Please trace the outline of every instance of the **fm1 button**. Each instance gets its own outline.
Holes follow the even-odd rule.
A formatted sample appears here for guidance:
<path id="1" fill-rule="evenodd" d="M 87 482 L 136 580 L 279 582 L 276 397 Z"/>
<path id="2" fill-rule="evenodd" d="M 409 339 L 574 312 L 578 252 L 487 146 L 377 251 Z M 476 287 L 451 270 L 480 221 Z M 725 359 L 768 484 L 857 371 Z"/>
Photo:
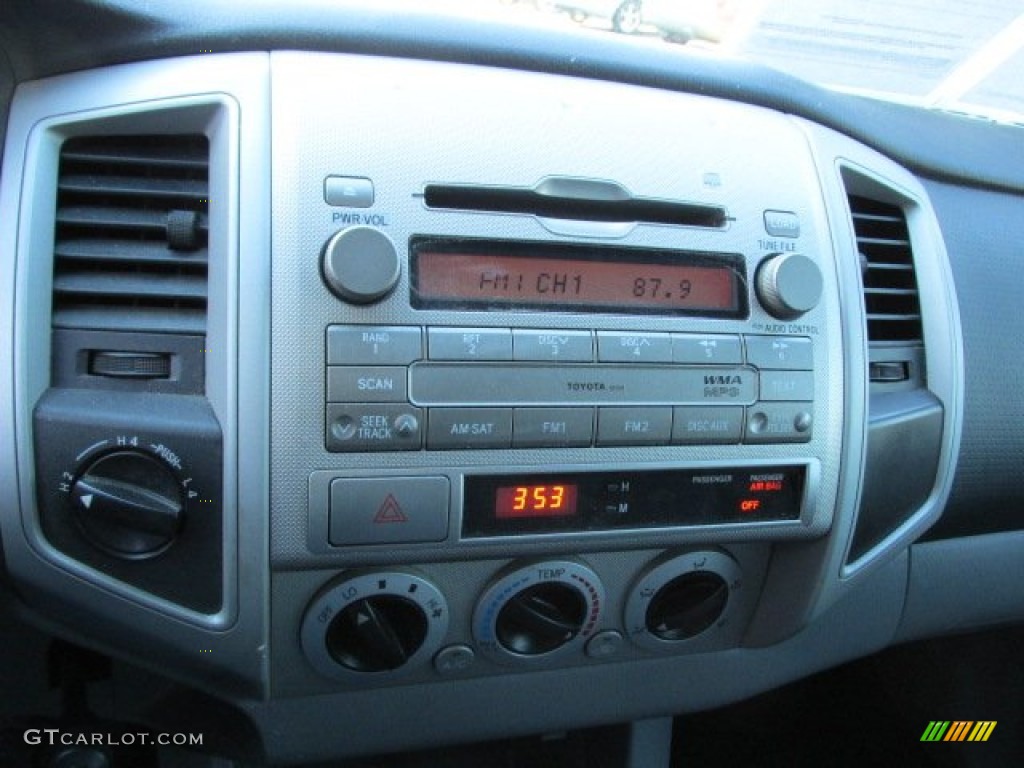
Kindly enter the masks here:
<path id="1" fill-rule="evenodd" d="M 448 536 L 449 482 L 446 477 L 385 477 L 381 478 L 337 478 L 330 485 L 329 538 L 331 545 L 387 544 L 443 541 Z"/>

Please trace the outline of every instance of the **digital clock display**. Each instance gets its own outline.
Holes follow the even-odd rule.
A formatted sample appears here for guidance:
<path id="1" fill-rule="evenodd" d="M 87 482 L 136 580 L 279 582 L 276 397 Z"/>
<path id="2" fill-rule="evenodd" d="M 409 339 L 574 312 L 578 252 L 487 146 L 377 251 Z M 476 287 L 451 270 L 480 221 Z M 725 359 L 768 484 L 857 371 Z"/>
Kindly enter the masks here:
<path id="1" fill-rule="evenodd" d="M 657 312 L 722 316 L 741 316 L 745 311 L 745 292 L 741 290 L 742 259 L 732 255 L 536 243 L 481 242 L 468 240 L 440 241 L 425 239 L 412 241 L 413 303 L 418 306 L 442 306 L 521 309 L 558 308 L 587 311 Z"/>
<path id="2" fill-rule="evenodd" d="M 506 486 L 497 488 L 495 495 L 495 518 L 501 519 L 559 517 L 576 515 L 577 509 L 577 488 L 576 484 L 556 483 L 555 484 Z"/>

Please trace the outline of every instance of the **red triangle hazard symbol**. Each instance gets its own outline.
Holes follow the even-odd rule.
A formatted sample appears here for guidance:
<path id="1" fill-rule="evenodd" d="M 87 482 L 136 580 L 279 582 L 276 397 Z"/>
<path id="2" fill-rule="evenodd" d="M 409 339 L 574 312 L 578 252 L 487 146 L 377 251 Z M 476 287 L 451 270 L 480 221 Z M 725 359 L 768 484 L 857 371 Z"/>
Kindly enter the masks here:
<path id="1" fill-rule="evenodd" d="M 403 523 L 409 521 L 400 505 L 391 493 L 388 495 L 376 514 L 373 521 L 375 523 Z"/>

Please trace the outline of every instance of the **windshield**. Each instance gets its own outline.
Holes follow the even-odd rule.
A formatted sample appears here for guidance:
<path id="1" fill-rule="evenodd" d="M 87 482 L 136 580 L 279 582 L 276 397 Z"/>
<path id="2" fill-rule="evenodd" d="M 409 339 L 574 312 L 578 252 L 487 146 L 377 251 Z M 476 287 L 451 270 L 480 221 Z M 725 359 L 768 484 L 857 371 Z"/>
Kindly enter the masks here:
<path id="1" fill-rule="evenodd" d="M 1020 0 L 711 0 L 489 0 L 507 12 L 530 18 L 533 23 L 584 29 L 597 34 L 621 34 L 650 45 L 684 45 L 714 53 L 734 55 L 767 65 L 821 85 L 907 103 L 971 113 L 1009 122 L 1024 122 L 1024 2 Z M 464 5 L 482 11 L 479 0 Z"/>

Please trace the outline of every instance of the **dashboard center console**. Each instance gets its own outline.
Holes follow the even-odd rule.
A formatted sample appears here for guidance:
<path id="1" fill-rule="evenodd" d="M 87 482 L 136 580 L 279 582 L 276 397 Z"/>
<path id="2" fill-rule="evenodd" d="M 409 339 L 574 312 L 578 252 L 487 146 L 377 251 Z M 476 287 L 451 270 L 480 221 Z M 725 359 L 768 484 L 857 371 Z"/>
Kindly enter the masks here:
<path id="1" fill-rule="evenodd" d="M 846 395 L 838 268 L 813 159 L 801 126 L 779 114 L 677 94 L 658 97 L 661 122 L 635 121 L 635 89 L 581 81 L 563 83 L 511 72 L 416 64 L 416 75 L 404 63 L 326 60 L 311 70 L 305 57 L 281 56 L 275 69 L 275 187 L 297 191 L 274 201 L 273 429 L 280 449 L 273 458 L 272 564 L 283 612 L 274 611 L 280 640 L 301 624 L 302 659 L 287 651 L 275 656 L 275 684 L 284 692 L 508 673 L 506 669 L 570 666 L 734 646 L 752 619 L 773 542 L 812 541 L 829 532 L 839 485 Z M 350 86 L 339 101 L 309 97 L 344 69 Z"/>

